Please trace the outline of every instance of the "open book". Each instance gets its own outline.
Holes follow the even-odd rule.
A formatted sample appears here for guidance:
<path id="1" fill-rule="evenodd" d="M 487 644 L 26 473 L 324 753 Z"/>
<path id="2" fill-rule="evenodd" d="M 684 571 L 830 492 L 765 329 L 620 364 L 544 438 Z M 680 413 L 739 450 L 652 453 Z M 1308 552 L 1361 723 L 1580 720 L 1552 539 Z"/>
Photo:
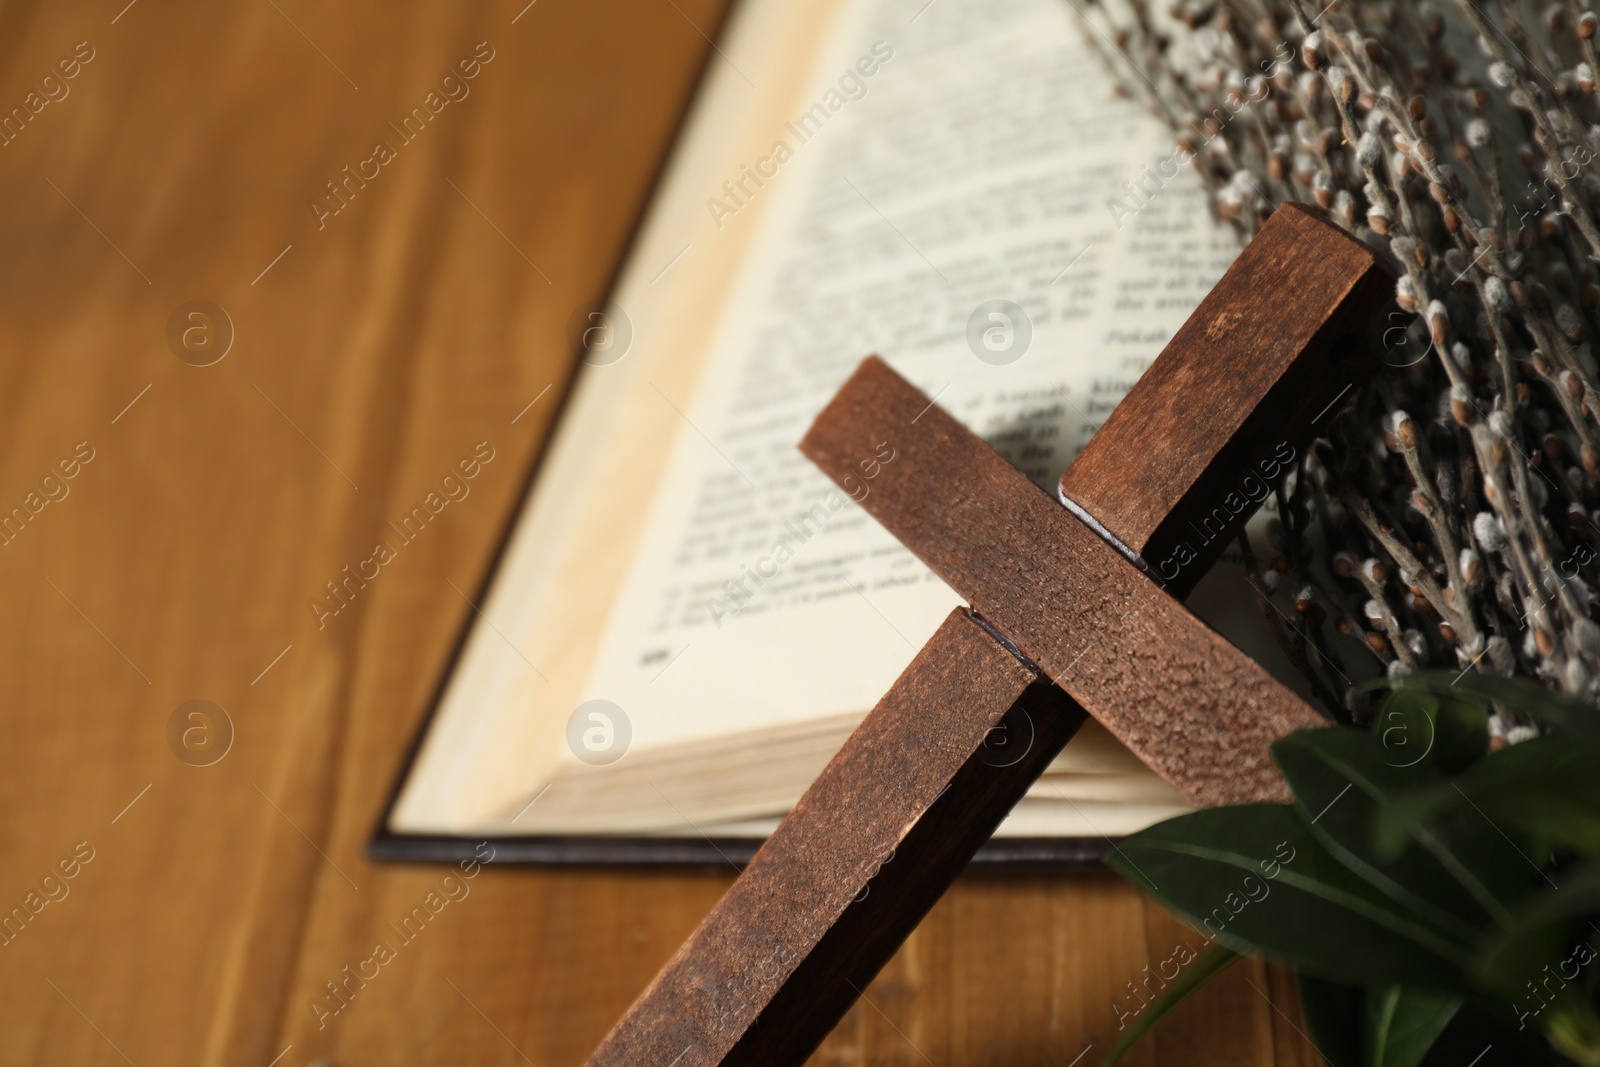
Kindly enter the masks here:
<path id="1" fill-rule="evenodd" d="M 1171 134 L 1135 102 L 1121 98 L 1087 28 L 1063 0 L 744 0 L 731 15 L 610 303 L 577 319 L 586 359 L 554 440 L 494 570 L 373 848 L 379 857 L 447 857 L 485 838 L 521 841 L 501 856 L 548 860 L 709 860 L 746 856 L 781 818 L 957 602 L 955 595 L 798 454 L 795 447 L 810 421 L 864 355 L 875 351 L 1047 488 L 1233 259 L 1237 240 L 1208 214 L 1198 179 L 1187 173 L 1153 190 L 1142 168 L 1171 154 Z M 1115 837 L 1187 810 L 1177 794 L 1091 721 L 1010 817 L 978 861 L 1081 860 Z M 1253 599 L 1236 574 L 1224 595 L 1191 599 L 1202 615 L 1264 661 L 1277 651 L 1223 616 L 1254 618 Z"/>

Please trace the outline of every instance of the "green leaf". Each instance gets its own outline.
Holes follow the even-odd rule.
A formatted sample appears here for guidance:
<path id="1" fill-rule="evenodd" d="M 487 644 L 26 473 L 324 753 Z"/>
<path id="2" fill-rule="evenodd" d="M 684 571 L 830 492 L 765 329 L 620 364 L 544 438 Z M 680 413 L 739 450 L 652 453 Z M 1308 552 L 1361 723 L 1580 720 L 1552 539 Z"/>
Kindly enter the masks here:
<path id="1" fill-rule="evenodd" d="M 1536 985 L 1553 976 L 1563 985 L 1576 980 L 1600 953 L 1592 945 L 1600 945 L 1600 935 L 1578 922 L 1600 910 L 1600 858 L 1562 873 L 1559 887 L 1533 896 L 1514 912 L 1507 927 L 1484 945 L 1479 954 L 1478 974 L 1487 987 L 1505 990 L 1509 996 L 1526 998 L 1525 985 L 1532 980 Z"/>
<path id="2" fill-rule="evenodd" d="M 1572 1004 L 1554 1007 L 1540 1019 L 1544 1031 L 1555 1047 L 1574 1062 L 1589 1067 L 1600 1065 L 1600 1020 L 1590 1006 L 1583 1004 Z"/>
<path id="3" fill-rule="evenodd" d="M 1379 841 L 1386 849 L 1413 836 L 1417 829 L 1457 807 L 1469 808 L 1503 832 L 1518 832 L 1535 845 L 1524 852 L 1527 860 L 1538 866 L 1549 848 L 1568 847 L 1587 854 L 1600 851 L 1600 746 L 1557 734 L 1537 738 L 1502 749 L 1472 765 L 1456 778 L 1422 790 L 1384 810 L 1377 827 Z M 1599 720 L 1600 712 L 1590 712 Z"/>
<path id="4" fill-rule="evenodd" d="M 1101 1067 L 1109 1067 L 1117 1062 L 1129 1048 L 1195 992 L 1240 959 L 1238 954 L 1219 946 L 1213 946 L 1205 951 L 1178 979 L 1164 989 L 1158 997 L 1137 1016 L 1133 1025 L 1102 1062 Z"/>
<path id="5" fill-rule="evenodd" d="M 1362 1026 L 1364 1056 L 1365 1067 L 1417 1067 L 1461 1006 L 1461 997 L 1390 986 L 1381 990 L 1369 992 L 1364 1000 Z"/>
<path id="6" fill-rule="evenodd" d="M 1355 985 L 1396 983 L 1447 991 L 1466 991 L 1470 956 L 1462 943 L 1396 905 L 1333 858 L 1288 805 L 1260 804 L 1200 811 L 1169 820 L 1125 839 L 1108 862 L 1155 899 L 1195 923 L 1206 936 L 1238 952 L 1264 954 L 1319 976 Z"/>
<path id="7" fill-rule="evenodd" d="M 1375 848 L 1373 829 L 1383 808 L 1408 792 L 1438 786 L 1445 781 L 1436 767 L 1423 758 L 1428 748 L 1421 743 L 1398 748 L 1356 729 L 1336 727 L 1298 732 L 1273 744 L 1273 754 L 1295 794 L 1296 804 L 1314 835 L 1346 867 L 1393 901 L 1465 943 L 1476 941 L 1485 926 L 1506 920 L 1506 904 L 1524 895 L 1533 872 L 1522 869 L 1519 856 L 1493 827 L 1478 819 L 1444 833 L 1420 831 L 1396 849 Z M 1490 885 L 1476 871 L 1489 872 Z M 1515 878 L 1495 877 L 1508 870 Z"/>
<path id="8" fill-rule="evenodd" d="M 1370 729 L 1383 752 L 1385 762 L 1392 767 L 1432 769 L 1431 755 L 1437 739 L 1436 719 L 1440 705 L 1439 697 L 1422 690 L 1400 689 L 1391 692 L 1377 712 Z"/>
<path id="9" fill-rule="evenodd" d="M 1454 692 L 1442 695 L 1415 688 L 1401 688 L 1391 691 L 1375 717 L 1370 731 L 1384 752 L 1384 762 L 1394 767 L 1409 767 L 1427 763 L 1449 773 L 1458 771 L 1487 754 L 1489 742 L 1488 716 L 1485 703 L 1476 703 Z"/>
<path id="10" fill-rule="evenodd" d="M 1435 716 L 1436 740 L 1433 753 L 1433 763 L 1447 773 L 1459 772 L 1486 755 L 1489 750 L 1490 733 L 1487 710 L 1483 706 L 1452 697 L 1440 699 Z"/>
<path id="11" fill-rule="evenodd" d="M 1518 1031 L 1515 1014 L 1506 1002 L 1469 998 L 1446 1027 L 1423 1061 L 1423 1067 L 1569 1067 L 1568 1061 L 1558 1056 L 1539 1032 L 1531 1026 Z"/>
<path id="12" fill-rule="evenodd" d="M 1453 678 L 1446 672 L 1420 672 L 1400 677 L 1378 679 L 1361 686 L 1366 689 L 1416 690 L 1454 699 L 1471 701 L 1485 708 L 1494 704 L 1519 717 L 1530 719 L 1546 730 L 1584 739 L 1589 743 L 1600 743 L 1600 716 L 1594 707 L 1578 699 L 1554 692 L 1529 681 L 1473 672 Z"/>
<path id="13" fill-rule="evenodd" d="M 1359 1041 L 1363 992 L 1358 988 L 1327 981 L 1301 973 L 1296 978 L 1304 1017 L 1310 1030 L 1313 1044 L 1325 1062 L 1333 1067 L 1358 1067 L 1361 1063 L 1361 1049 Z"/>

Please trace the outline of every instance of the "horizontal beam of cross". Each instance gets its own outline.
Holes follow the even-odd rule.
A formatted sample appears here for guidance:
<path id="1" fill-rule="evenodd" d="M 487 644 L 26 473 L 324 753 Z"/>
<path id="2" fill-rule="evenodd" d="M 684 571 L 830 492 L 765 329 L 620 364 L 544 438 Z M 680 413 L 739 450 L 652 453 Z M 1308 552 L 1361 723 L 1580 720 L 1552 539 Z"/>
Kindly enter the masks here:
<path id="1" fill-rule="evenodd" d="M 1301 449 L 1360 372 L 1357 343 L 1388 295 L 1389 278 L 1366 248 L 1304 208 L 1280 208 L 1094 438 L 1061 482 L 1081 516 L 1047 497 L 977 438 L 876 358 L 865 361 L 817 420 L 801 448 L 837 480 L 886 444 L 897 456 L 877 476 L 863 505 L 974 606 L 951 614 L 720 901 L 593 1054 L 589 1067 L 798 1067 L 808 1056 L 1090 712 L 1193 802 L 1211 804 L 1285 796 L 1266 750 L 1276 736 L 1323 721 L 1306 705 L 1176 602 L 1220 546 L 1192 548 L 1187 569 L 1168 577 L 1160 566 L 1185 547 L 1186 528 L 1223 506 L 1212 541 L 1237 531 L 1252 508 L 1229 503 L 1229 487 L 1279 440 Z M 1020 757 L 1009 743 L 1031 728 L 1033 738 Z"/>

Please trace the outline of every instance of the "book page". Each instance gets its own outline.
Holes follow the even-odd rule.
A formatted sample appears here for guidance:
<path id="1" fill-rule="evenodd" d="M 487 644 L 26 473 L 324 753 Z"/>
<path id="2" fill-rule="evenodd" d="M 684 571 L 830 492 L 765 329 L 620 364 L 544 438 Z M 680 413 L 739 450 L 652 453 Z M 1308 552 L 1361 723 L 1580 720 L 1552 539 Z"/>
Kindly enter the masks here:
<path id="1" fill-rule="evenodd" d="M 835 21 L 799 110 L 771 131 L 772 147 L 705 191 L 707 214 L 727 233 L 759 206 L 748 257 L 715 331 L 700 385 L 689 395 L 657 390 L 681 417 L 662 481 L 639 501 L 650 509 L 640 546 L 612 609 L 583 697 L 610 701 L 626 714 L 635 753 L 870 709 L 959 599 L 805 460 L 794 447 L 815 415 L 865 354 L 876 352 L 1047 488 L 1237 254 L 1236 239 L 1208 215 L 1197 177 L 1188 172 L 1135 199 L 1124 186 L 1172 154 L 1170 133 L 1138 104 L 1113 97 L 1111 79 L 1068 5 L 1042 0 L 860 0 Z M 868 493 L 880 456 L 862 456 L 859 493 Z"/>
<path id="2" fill-rule="evenodd" d="M 632 330 L 619 359 L 590 360 L 464 644 L 388 822 L 396 833 L 683 834 L 761 832 L 790 807 L 958 599 L 855 503 L 887 456 L 863 457 L 859 484 L 841 493 L 796 451 L 808 423 L 865 354 L 878 352 L 1047 489 L 1231 261 L 1236 239 L 1210 217 L 1196 175 L 1171 165 L 1171 134 L 1138 104 L 1114 96 L 1114 81 L 1070 8 L 1052 0 L 828 0 L 741 0 L 614 293 L 616 318 Z M 1184 809 L 1179 798 L 1108 736 L 1089 728 L 1052 766 L 1000 833 L 1078 836 L 1126 833 Z M 616 719 L 598 740 L 622 759 L 589 759 L 581 715 L 589 700 L 606 700 Z"/>
<path id="3" fill-rule="evenodd" d="M 399 834 L 477 832 L 513 803 L 504 832 L 527 832 L 511 818 L 553 770 L 569 715 L 579 702 L 607 617 L 640 540 L 649 498 L 640 491 L 664 478 L 668 447 L 683 423 L 664 396 L 685 396 L 694 389 L 762 206 L 745 206 L 735 225 L 719 229 L 703 210 L 706 193 L 771 143 L 771 134 L 797 109 L 823 39 L 842 0 L 739 0 L 729 15 L 605 308 L 587 304 L 572 309 L 573 330 L 562 358 L 572 358 L 590 314 L 602 310 L 612 343 L 586 356 L 487 586 L 467 607 L 465 636 L 389 815 L 387 827 Z M 558 403 L 554 394 L 531 402 Z"/>

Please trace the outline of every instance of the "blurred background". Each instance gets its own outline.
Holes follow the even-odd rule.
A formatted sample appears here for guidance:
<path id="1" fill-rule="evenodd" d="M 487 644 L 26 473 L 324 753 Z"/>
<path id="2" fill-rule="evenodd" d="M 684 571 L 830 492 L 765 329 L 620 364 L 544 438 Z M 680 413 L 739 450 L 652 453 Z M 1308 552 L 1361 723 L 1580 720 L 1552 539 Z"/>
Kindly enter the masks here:
<path id="1" fill-rule="evenodd" d="M 478 588 L 575 368 L 567 323 L 606 292 L 726 12 L 724 0 L 544 0 L 442 5 L 71 1 L 0 5 L 0 629 L 1 755 L 0 908 L 15 917 L 0 935 L 0 1062 L 95 1064 L 579 1063 L 728 884 L 730 873 L 491 870 L 472 884 L 472 898 L 329 1021 L 311 1006 L 371 955 L 376 930 L 438 886 L 439 868 L 370 864 L 363 851 L 469 607 L 460 591 Z M 1085 943 L 1134 954 L 1171 944 L 1176 925 L 1109 876 L 963 880 L 817 1055 L 824 1064 L 1067 1064 L 1091 1028 L 1109 1031 L 1111 991 L 1087 982 L 1074 961 Z M 335 627 L 320 628 L 307 600 L 478 440 L 498 450 L 472 493 Z M 1201 1033 L 1259 1057 L 1293 1036 L 1282 977 L 1252 963 L 1239 967 L 1127 1062 L 1177 1062 Z M 374 135 L 454 74 L 448 105 L 371 174 Z M 203 731 L 215 759 L 185 757 L 191 730 Z"/>

